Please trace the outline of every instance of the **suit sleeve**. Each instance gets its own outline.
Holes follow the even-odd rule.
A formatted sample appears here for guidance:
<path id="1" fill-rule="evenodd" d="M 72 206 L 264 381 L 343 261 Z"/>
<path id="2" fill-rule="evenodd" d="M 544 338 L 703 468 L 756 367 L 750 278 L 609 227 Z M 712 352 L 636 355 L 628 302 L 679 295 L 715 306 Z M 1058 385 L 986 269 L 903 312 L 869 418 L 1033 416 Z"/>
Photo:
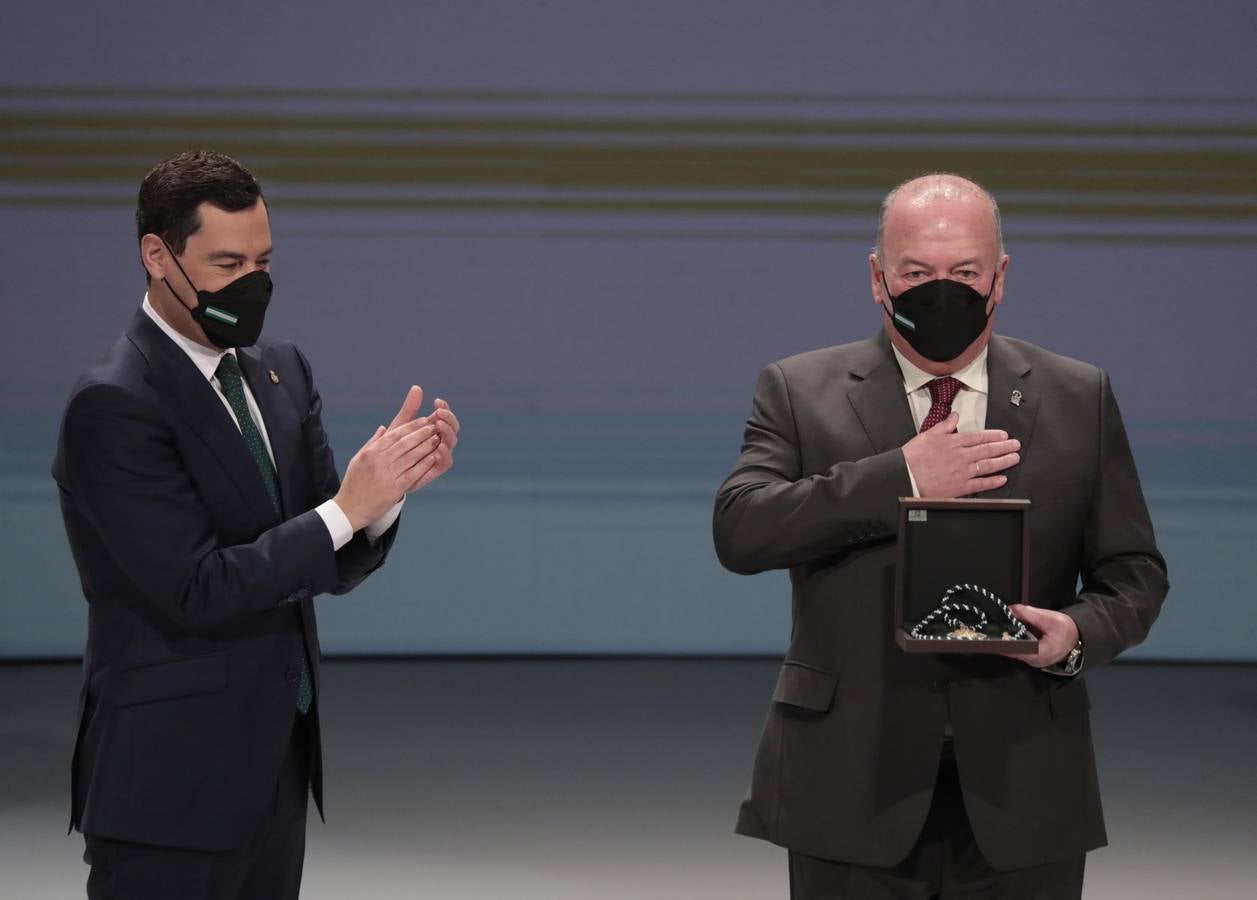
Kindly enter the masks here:
<path id="1" fill-rule="evenodd" d="M 1063 610 L 1075 620 L 1084 643 L 1086 669 L 1109 662 L 1126 648 L 1143 642 L 1156 618 L 1169 588 L 1165 561 L 1159 552 L 1131 450 L 1107 373 L 1101 372 L 1099 420 L 1100 438 L 1097 473 L 1082 539 L 1082 587 L 1076 603 Z"/>
<path id="2" fill-rule="evenodd" d="M 309 594 L 334 589 L 340 580 L 328 530 L 313 509 L 266 530 L 249 543 L 221 547 L 215 524 L 180 456 L 169 427 L 156 410 L 119 385 L 95 383 L 80 388 L 70 400 L 62 429 L 60 482 L 76 515 L 98 540 L 120 574 L 138 589 L 137 601 L 144 602 L 190 633 L 203 633 L 231 625 L 281 604 L 303 591 Z"/>
<path id="3" fill-rule="evenodd" d="M 763 370 L 759 378 L 739 460 L 717 493 L 713 521 L 716 552 L 723 566 L 742 575 L 793 566 L 840 553 L 866 542 L 893 536 L 897 525 L 897 497 L 912 494 L 907 467 L 900 448 L 852 461 L 838 462 L 821 474 L 803 475 L 797 426 L 786 376 L 780 365 L 774 364 Z"/>
<path id="4" fill-rule="evenodd" d="M 321 398 L 314 385 L 310 366 L 300 351 L 293 348 L 305 375 L 309 393 L 309 408 L 303 420 L 303 437 L 308 451 L 320 501 L 331 499 L 339 490 L 340 482 L 331 448 L 321 420 Z M 362 529 L 355 533 L 351 541 L 335 552 L 336 582 L 327 591 L 340 595 L 351 590 L 382 565 L 396 536 L 401 516 L 373 542 Z"/>

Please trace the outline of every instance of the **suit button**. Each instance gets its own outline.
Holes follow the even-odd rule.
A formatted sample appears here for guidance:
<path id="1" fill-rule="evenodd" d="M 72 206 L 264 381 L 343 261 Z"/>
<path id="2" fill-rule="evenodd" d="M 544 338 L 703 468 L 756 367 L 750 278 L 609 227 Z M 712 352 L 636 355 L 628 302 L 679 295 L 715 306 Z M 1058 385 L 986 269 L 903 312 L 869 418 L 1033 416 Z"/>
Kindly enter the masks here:
<path id="1" fill-rule="evenodd" d="M 297 668 L 289 668 L 285 673 L 285 680 L 290 684 L 296 684 L 299 678 L 299 674 Z"/>
<path id="2" fill-rule="evenodd" d="M 296 598 L 303 600 L 309 598 L 310 592 L 308 589 L 303 587 L 296 592 Z"/>
<path id="3" fill-rule="evenodd" d="M 949 686 L 949 681 L 946 679 L 937 679 L 932 682 L 931 686 L 932 690 L 941 692 L 947 690 Z"/>

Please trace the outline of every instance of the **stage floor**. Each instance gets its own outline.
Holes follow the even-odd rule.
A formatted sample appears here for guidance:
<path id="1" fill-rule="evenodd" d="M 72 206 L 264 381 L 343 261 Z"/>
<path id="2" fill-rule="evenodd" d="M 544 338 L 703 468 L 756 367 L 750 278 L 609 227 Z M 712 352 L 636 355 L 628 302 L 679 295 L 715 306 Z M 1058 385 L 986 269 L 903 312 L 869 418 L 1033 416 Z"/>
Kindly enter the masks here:
<path id="1" fill-rule="evenodd" d="M 416 660 L 328 661 L 323 676 L 328 823 L 310 822 L 303 899 L 436 898 L 768 900 L 787 897 L 785 851 L 731 833 L 776 672 L 775 662 L 755 659 Z M 1111 846 L 1089 856 L 1085 896 L 1097 900 L 1241 898 L 1257 896 L 1257 666 L 1204 666 L 1116 665 L 1087 676 Z M 73 664 L 0 664 L 0 894 L 24 900 L 83 897 L 82 837 L 66 834 L 69 761 L 80 672 Z"/>

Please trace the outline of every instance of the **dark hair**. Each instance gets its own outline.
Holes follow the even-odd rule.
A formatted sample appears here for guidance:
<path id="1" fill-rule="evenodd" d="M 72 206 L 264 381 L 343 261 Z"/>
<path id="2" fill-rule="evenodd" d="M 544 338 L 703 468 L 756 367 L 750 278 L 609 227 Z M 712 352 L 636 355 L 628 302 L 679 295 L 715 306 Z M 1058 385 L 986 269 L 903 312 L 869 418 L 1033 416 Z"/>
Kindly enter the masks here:
<path id="1" fill-rule="evenodd" d="M 261 186 L 255 177 L 237 161 L 223 154 L 207 150 L 180 153 L 159 163 L 146 175 L 139 189 L 136 212 L 137 240 L 150 233 L 160 236 L 176 255 L 183 253 L 188 238 L 202 227 L 197 208 L 205 201 L 225 211 L 238 211 L 251 208 L 262 196 Z"/>

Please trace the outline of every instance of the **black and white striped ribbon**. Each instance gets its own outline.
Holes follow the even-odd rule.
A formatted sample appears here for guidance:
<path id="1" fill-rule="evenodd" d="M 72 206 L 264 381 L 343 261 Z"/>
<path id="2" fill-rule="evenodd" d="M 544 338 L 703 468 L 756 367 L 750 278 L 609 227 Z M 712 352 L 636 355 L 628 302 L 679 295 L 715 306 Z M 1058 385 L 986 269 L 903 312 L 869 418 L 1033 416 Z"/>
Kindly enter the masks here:
<path id="1" fill-rule="evenodd" d="M 983 629 L 989 621 L 985 612 L 976 606 L 952 599 L 957 593 L 970 592 L 986 598 L 999 609 L 1015 629 L 1011 635 L 1013 639 L 1029 638 L 1030 634 L 1025 625 L 1014 615 L 1009 607 L 994 593 L 980 586 L 966 583 L 954 585 L 945 591 L 938 606 L 917 623 L 910 632 L 912 638 L 925 638 L 923 630 L 938 619 L 952 629 L 969 628 L 975 630 Z M 960 614 L 968 614 L 976 618 L 977 622 L 961 620 Z M 949 634 L 938 638 L 956 640 L 961 639 Z"/>

